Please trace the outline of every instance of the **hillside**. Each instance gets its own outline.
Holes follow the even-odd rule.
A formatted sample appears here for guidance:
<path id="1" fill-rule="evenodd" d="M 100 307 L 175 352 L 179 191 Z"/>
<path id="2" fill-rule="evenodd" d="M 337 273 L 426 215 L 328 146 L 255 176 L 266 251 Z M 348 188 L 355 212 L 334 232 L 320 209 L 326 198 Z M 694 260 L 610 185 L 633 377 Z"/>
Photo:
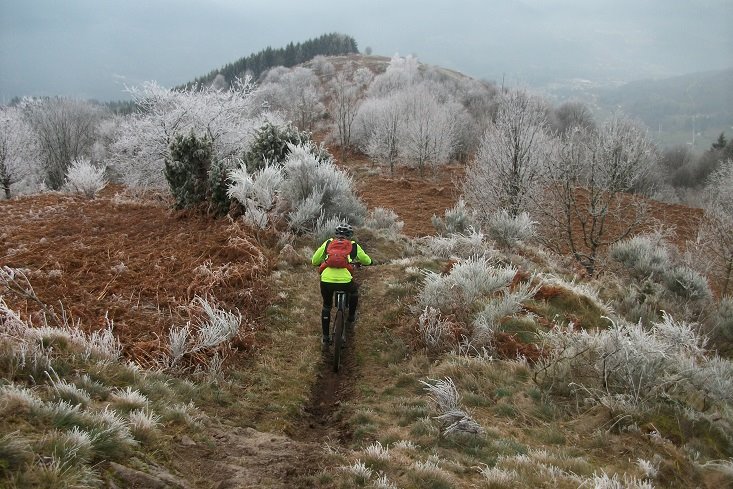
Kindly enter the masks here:
<path id="1" fill-rule="evenodd" d="M 696 73 L 670 78 L 635 81 L 611 88 L 593 87 L 591 83 L 562 88 L 556 86 L 550 91 L 561 98 L 576 98 L 587 102 L 601 118 L 616 110 L 620 110 L 642 121 L 649 128 L 652 135 L 661 146 L 692 144 L 697 151 L 706 150 L 722 131 L 729 135 L 733 124 L 733 97 L 729 88 L 733 85 L 733 69 L 719 71 Z"/>
<path id="2" fill-rule="evenodd" d="M 316 243 L 299 238 L 291 252 L 277 256 L 261 249 L 255 236 L 228 223 L 170 211 L 158 203 L 131 200 L 113 188 L 94 201 L 54 194 L 0 203 L 3 230 L 2 266 L 24 267 L 38 298 L 56 310 L 60 300 L 71 320 L 90 333 L 105 324 L 105 314 L 115 322 L 111 332 L 122 342 L 123 359 L 145 363 L 168 352 L 164 339 L 174 325 L 181 324 L 193 295 L 212 293 L 226 306 L 240 309 L 250 327 L 227 349 L 228 365 L 223 371 L 211 370 L 204 355 L 196 361 L 207 370 L 193 375 L 164 370 L 147 372 L 74 354 L 78 339 L 64 344 L 47 329 L 43 341 L 59 350 L 51 356 L 54 368 L 64 378 L 33 392 L 45 400 L 32 402 L 19 391 L 0 392 L 2 474 L 12 487 L 66 487 L 96 487 L 104 481 L 119 487 L 384 487 L 568 487 L 618 483 L 634 488 L 645 477 L 657 487 L 718 487 L 731 481 L 715 463 L 702 468 L 685 455 L 687 445 L 714 459 L 733 456 L 723 434 L 706 420 L 682 422 L 667 411 L 640 413 L 637 424 L 622 424 L 608 408 L 597 406 L 579 414 L 533 379 L 536 333 L 560 316 L 586 328 L 603 323 L 604 306 L 578 286 L 559 277 L 568 274 L 548 257 L 527 247 L 499 257 L 517 266 L 517 285 L 539 271 L 549 275 L 519 316 L 505 322 L 493 357 L 439 353 L 421 343 L 414 308 L 426 271 L 450 270 L 451 262 L 420 250 L 415 238 L 390 238 L 364 227 L 356 236 L 378 265 L 360 271 L 363 298 L 356 333 L 340 373 L 334 374 L 319 344 L 317 275 L 306 263 Z M 453 180 L 460 168 L 421 179 L 408 171 L 394 176 L 358 158 L 347 165 L 369 207 L 391 207 L 401 213 L 408 236 L 430 234 L 430 216 L 455 203 Z M 147 428 L 133 427 L 134 444 L 104 448 L 94 439 L 86 460 L 95 462 L 101 481 L 86 470 L 65 476 L 63 470 L 37 461 L 32 471 L 14 472 L 33 451 L 69 461 L 73 442 L 62 438 L 63 429 L 84 424 L 104 408 L 131 417 L 136 405 L 159 418 Z M 482 428 L 480 434 L 442 435 L 441 412 L 422 381 L 450 379 L 460 391 L 460 404 Z M 39 324 L 35 302 L 4 292 L 7 303 Z M 81 411 L 61 414 L 53 399 L 77 399 L 87 391 L 91 394 Z M 603 286 L 609 300 L 621 285 L 611 274 L 584 287 Z M 9 370 L 17 383 L 33 370 L 29 365 Z M 19 334 L 9 332 L 11 317 L 4 316 L 3 345 Z M 668 210 L 655 216 L 666 220 Z M 520 352 L 530 360 L 516 360 Z"/>

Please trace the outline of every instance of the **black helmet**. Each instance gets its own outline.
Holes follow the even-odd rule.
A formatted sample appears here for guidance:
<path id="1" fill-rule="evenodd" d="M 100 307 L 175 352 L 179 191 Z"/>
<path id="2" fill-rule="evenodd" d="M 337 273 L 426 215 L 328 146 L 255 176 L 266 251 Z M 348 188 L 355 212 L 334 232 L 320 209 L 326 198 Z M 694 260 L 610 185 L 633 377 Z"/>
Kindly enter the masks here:
<path id="1" fill-rule="evenodd" d="M 335 235 L 338 237 L 342 237 L 351 238 L 353 235 L 353 229 L 351 225 L 343 223 L 336 226 L 335 231 Z"/>

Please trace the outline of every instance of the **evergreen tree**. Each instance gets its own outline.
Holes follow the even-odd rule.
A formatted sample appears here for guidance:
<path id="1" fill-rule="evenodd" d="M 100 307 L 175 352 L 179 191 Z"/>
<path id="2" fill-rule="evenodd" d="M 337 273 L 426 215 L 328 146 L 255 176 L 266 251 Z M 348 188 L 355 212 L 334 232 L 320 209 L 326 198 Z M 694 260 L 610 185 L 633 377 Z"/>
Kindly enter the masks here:
<path id="1" fill-rule="evenodd" d="M 175 208 L 180 209 L 194 207 L 205 202 L 209 191 L 209 172 L 212 162 L 213 147 L 211 139 L 205 136 L 199 139 L 192 131 L 188 137 L 180 134 L 176 136 L 170 147 L 171 154 L 170 159 L 166 159 L 164 173 L 170 187 L 175 200 Z"/>

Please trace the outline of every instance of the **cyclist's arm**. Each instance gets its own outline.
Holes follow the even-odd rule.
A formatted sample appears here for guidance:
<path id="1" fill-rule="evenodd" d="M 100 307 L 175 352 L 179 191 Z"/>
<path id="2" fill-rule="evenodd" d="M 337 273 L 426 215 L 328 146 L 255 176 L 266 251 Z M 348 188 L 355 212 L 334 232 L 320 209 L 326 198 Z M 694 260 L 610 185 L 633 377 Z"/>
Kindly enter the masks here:
<path id="1" fill-rule="evenodd" d="M 325 251 L 329 240 L 326 240 L 314 253 L 311 260 L 312 265 L 318 266 L 325 261 L 326 255 Z"/>
<path id="2" fill-rule="evenodd" d="M 364 251 L 361 247 L 361 246 L 357 244 L 357 261 L 363 265 L 368 265 L 372 264 L 372 260 Z"/>

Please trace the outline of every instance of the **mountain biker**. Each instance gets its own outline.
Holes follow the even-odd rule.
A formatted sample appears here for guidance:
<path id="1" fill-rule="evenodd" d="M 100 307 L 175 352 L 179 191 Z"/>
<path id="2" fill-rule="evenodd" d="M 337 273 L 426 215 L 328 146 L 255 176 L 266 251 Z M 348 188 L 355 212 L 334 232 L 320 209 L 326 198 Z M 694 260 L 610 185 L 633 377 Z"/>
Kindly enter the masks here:
<path id="1" fill-rule="evenodd" d="M 330 342 L 329 329 L 331 309 L 333 305 L 333 296 L 335 291 L 342 290 L 349 294 L 349 312 L 347 320 L 347 327 L 353 327 L 358 301 L 358 285 L 352 278 L 353 264 L 370 265 L 373 261 L 356 242 L 351 239 L 353 235 L 353 227 L 348 224 L 339 224 L 335 229 L 334 238 L 327 239 L 314 253 L 311 260 L 312 265 L 320 266 L 320 289 L 323 301 L 321 320 L 322 320 L 323 345 L 327 346 Z"/>

